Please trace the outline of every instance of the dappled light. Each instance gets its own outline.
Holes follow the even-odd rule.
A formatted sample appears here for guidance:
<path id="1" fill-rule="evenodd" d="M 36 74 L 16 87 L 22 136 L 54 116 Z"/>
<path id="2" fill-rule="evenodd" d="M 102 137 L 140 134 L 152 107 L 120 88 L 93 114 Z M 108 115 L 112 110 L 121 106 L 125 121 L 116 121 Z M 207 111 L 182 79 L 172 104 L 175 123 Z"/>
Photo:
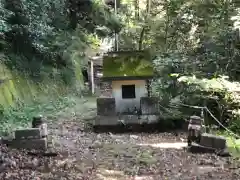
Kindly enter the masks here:
<path id="1" fill-rule="evenodd" d="M 122 171 L 118 171 L 102 169 L 99 169 L 98 172 L 97 176 L 104 180 L 128 180 L 126 179 L 131 180 L 154 180 L 154 177 L 152 175 L 148 175 L 144 176 L 144 175 L 139 176 L 137 175 L 132 177 L 130 176 L 124 175 L 124 172 Z"/>
<path id="2" fill-rule="evenodd" d="M 123 180 L 127 178 L 123 171 L 118 171 L 110 170 L 100 169 L 96 172 L 98 172 L 97 176 L 105 180 L 119 180 L 123 179 Z"/>
<path id="3" fill-rule="evenodd" d="M 165 143 L 149 144 L 139 144 L 137 145 L 144 146 L 148 146 L 156 148 L 171 149 L 183 149 L 187 147 L 187 143 L 179 143 L 175 142 L 177 143 Z"/>

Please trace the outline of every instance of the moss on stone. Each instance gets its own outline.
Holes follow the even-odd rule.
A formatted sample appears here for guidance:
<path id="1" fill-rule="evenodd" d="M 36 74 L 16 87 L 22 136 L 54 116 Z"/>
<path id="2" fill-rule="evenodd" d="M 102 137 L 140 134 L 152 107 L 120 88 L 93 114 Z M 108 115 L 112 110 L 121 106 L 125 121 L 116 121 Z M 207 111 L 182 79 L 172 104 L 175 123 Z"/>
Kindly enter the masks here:
<path id="1" fill-rule="evenodd" d="M 123 52 L 119 52 L 112 54 L 108 55 L 103 58 L 103 77 L 121 77 L 128 76 L 126 77 L 137 76 L 153 76 L 153 66 L 151 57 L 146 53 L 144 52 L 129 52 L 121 53 Z"/>

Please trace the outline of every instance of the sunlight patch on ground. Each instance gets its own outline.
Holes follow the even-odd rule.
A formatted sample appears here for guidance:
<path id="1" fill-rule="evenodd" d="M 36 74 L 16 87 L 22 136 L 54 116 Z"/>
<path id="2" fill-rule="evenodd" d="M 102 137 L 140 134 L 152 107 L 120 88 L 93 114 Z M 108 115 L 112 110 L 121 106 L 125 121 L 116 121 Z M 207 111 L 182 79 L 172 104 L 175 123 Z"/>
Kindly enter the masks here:
<path id="1" fill-rule="evenodd" d="M 127 177 L 123 174 L 125 173 L 121 171 L 109 170 L 104 169 L 100 169 L 96 172 L 98 172 L 97 174 L 98 178 L 102 179 L 103 180 L 126 180 Z"/>
<path id="2" fill-rule="evenodd" d="M 132 178 L 130 179 L 132 180 L 154 180 L 154 178 L 150 176 L 136 176 Z"/>
<path id="3" fill-rule="evenodd" d="M 104 169 L 100 169 L 96 172 L 98 172 L 97 176 L 99 176 L 97 177 L 103 180 L 153 180 L 153 177 L 149 176 L 137 176 L 131 177 L 123 174 L 125 173 L 122 171 L 108 170 Z"/>
<path id="4" fill-rule="evenodd" d="M 210 166 L 201 166 L 197 167 L 197 169 L 194 169 L 194 171 L 199 173 L 200 174 L 208 173 L 213 171 L 217 168 L 216 167 Z"/>
<path id="5" fill-rule="evenodd" d="M 137 145 L 144 146 L 148 146 L 156 148 L 161 148 L 166 149 L 170 148 L 171 149 L 181 149 L 185 147 L 187 147 L 187 143 L 181 143 L 183 142 L 179 143 L 181 142 L 177 143 L 164 143 L 150 144 L 139 144 Z"/>

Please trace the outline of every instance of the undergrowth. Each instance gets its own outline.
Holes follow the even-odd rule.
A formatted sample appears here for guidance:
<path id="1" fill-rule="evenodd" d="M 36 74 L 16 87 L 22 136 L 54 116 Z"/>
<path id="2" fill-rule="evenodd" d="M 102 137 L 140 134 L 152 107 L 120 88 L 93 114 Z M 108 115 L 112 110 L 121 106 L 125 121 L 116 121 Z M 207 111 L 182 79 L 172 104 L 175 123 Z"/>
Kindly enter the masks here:
<path id="1" fill-rule="evenodd" d="M 17 104 L 13 107 L 8 108 L 4 110 L 2 110 L 0 117 L 1 124 L 0 125 L 0 136 L 3 135 L 8 135 L 15 129 L 25 127 L 29 127 L 32 119 L 34 115 L 35 116 L 41 114 L 46 117 L 51 116 L 54 114 L 67 107 L 70 107 L 75 105 L 75 101 L 73 97 L 68 96 L 66 97 L 61 97 L 49 99 L 48 101 L 35 100 L 34 102 L 30 103 L 25 103 L 20 101 L 16 103 Z"/>
<path id="2" fill-rule="evenodd" d="M 214 135 L 215 134 L 225 137 L 227 142 L 227 146 L 228 150 L 230 153 L 234 158 L 238 158 L 239 160 L 240 156 L 240 140 L 237 135 L 237 138 L 236 135 L 230 133 L 226 131 L 221 130 L 219 131 L 214 131 Z"/>

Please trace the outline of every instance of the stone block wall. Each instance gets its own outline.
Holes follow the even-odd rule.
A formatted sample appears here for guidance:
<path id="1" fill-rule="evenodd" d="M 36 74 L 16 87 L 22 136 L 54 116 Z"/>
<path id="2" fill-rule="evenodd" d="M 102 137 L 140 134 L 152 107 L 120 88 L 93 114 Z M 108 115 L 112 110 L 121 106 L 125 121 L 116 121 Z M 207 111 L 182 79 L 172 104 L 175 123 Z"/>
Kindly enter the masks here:
<path id="1" fill-rule="evenodd" d="M 116 115 L 116 105 L 115 98 L 109 97 L 100 97 L 98 98 L 97 99 L 97 115 L 108 116 L 112 116 Z M 158 102 L 159 102 L 157 98 L 153 97 L 141 97 L 140 102 L 141 111 L 142 115 L 159 115 L 159 109 Z"/>
<path id="2" fill-rule="evenodd" d="M 148 97 L 151 97 L 152 95 L 151 81 L 152 80 L 146 80 L 146 88 L 148 93 Z"/>
<path id="3" fill-rule="evenodd" d="M 97 98 L 97 115 L 108 116 L 112 116 L 116 115 L 116 109 L 115 98 L 109 98 L 99 97 L 101 98 Z"/>
<path id="4" fill-rule="evenodd" d="M 112 97 L 112 86 L 111 82 L 109 82 L 101 81 L 100 86 L 100 96 L 103 97 Z"/>
<path id="5" fill-rule="evenodd" d="M 159 113 L 159 107 L 158 102 L 159 104 L 158 98 L 154 97 L 141 97 L 140 101 L 141 111 L 143 115 L 158 115 Z"/>

